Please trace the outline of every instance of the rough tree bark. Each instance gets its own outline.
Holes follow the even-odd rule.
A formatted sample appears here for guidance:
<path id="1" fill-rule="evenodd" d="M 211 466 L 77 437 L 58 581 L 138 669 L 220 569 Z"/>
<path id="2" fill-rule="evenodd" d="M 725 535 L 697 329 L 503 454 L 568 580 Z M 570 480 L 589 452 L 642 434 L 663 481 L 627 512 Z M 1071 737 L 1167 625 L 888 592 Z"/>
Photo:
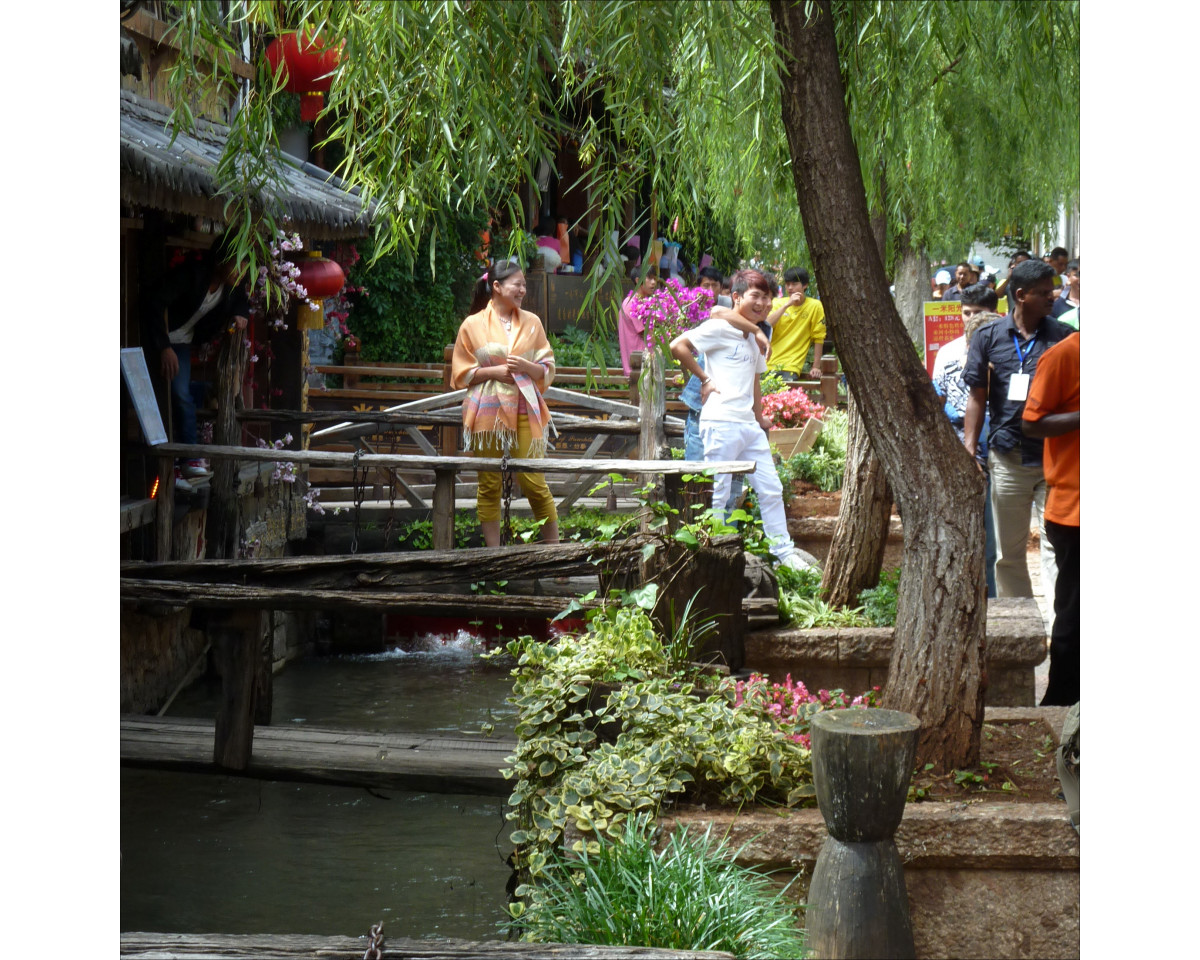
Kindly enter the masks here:
<path id="1" fill-rule="evenodd" d="M 944 770 L 977 762 L 984 704 L 985 596 L 983 573 L 983 479 L 953 432 L 895 308 L 871 230 L 857 152 L 850 131 L 829 0 L 816 2 L 812 21 L 805 16 L 806 4 L 772 0 L 771 11 L 783 59 L 782 115 L 808 244 L 830 313 L 838 318 L 838 350 L 872 445 L 884 466 L 904 521 L 904 571 L 884 705 L 917 715 L 923 723 L 917 757 Z"/>
<path id="2" fill-rule="evenodd" d="M 855 606 L 862 591 L 876 585 L 880 575 L 890 524 L 892 496 L 881 461 L 876 457 L 861 418 L 861 412 L 852 390 L 849 395 L 847 453 L 839 514 L 822 579 L 821 589 L 827 602 L 836 607 Z M 881 169 L 879 176 L 879 190 L 882 209 L 870 219 L 871 230 L 881 262 L 886 259 L 886 179 Z"/>
<path id="3" fill-rule="evenodd" d="M 851 390 L 848 405 L 849 423 L 846 462 L 839 513 L 822 579 L 821 590 L 827 602 L 834 606 L 856 606 L 860 591 L 877 585 L 890 526 L 892 496 L 881 461 L 874 454 L 855 396 Z"/>
<path id="4" fill-rule="evenodd" d="M 929 263 L 923 251 L 913 248 L 906 233 L 901 235 L 896 245 L 894 278 L 896 306 L 910 338 L 917 344 L 923 344 L 923 303 L 930 298 L 929 279 Z"/>

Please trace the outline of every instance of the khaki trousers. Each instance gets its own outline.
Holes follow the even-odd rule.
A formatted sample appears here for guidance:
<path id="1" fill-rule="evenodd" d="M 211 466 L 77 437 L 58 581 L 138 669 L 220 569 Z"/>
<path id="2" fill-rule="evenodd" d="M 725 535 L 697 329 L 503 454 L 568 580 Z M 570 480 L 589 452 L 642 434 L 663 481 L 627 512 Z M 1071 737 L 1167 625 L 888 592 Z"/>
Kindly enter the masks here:
<path id="1" fill-rule="evenodd" d="M 991 449 L 987 455 L 991 481 L 991 499 L 998 555 L 995 567 L 997 597 L 1033 597 L 1026 559 L 1032 517 L 1031 510 L 1035 510 L 1040 532 L 1041 581 L 1046 598 L 1052 605 L 1057 572 L 1053 547 L 1045 534 L 1043 514 L 1046 490 L 1042 465 L 1024 466 L 1018 449 L 1001 452 Z"/>

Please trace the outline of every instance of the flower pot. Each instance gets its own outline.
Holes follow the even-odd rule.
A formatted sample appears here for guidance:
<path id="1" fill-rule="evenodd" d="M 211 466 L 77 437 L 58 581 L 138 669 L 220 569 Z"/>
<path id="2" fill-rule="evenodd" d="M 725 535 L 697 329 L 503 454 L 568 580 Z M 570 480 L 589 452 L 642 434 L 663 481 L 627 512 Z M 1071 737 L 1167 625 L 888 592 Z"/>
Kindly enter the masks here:
<path id="1" fill-rule="evenodd" d="M 809 452 L 822 429 L 822 421 L 815 419 L 809 419 L 802 428 L 771 428 L 769 436 L 770 441 L 777 446 L 782 457 L 786 459 L 797 453 Z"/>

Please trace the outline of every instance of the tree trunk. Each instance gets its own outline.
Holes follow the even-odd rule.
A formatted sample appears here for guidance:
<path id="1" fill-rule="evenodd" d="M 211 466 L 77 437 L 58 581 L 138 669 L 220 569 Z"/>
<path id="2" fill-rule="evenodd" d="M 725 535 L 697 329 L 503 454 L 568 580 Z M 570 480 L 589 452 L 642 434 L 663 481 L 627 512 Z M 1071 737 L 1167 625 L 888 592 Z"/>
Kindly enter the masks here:
<path id="1" fill-rule="evenodd" d="M 904 521 L 904 572 L 884 706 L 918 715 L 922 723 L 918 757 L 944 771 L 977 762 L 983 717 L 985 600 L 983 572 L 983 480 L 954 433 L 895 308 L 870 227 L 860 167 L 847 116 L 830 2 L 818 0 L 811 22 L 805 16 L 806 5 L 772 0 L 771 10 L 781 51 L 782 113 L 807 241 L 829 314 L 836 318 L 839 354 L 873 448 L 883 464 Z"/>
<path id="2" fill-rule="evenodd" d="M 901 318 L 911 339 L 920 346 L 924 343 L 923 303 L 930 298 L 929 279 L 929 263 L 924 251 L 913 249 L 906 232 L 897 241 L 895 263 L 895 302 Z"/>
<path id="3" fill-rule="evenodd" d="M 892 499 L 882 464 L 875 455 L 853 394 L 849 394 L 847 452 L 839 514 L 822 579 L 822 591 L 828 603 L 836 607 L 855 606 L 860 592 L 878 584 L 889 531 Z M 881 209 L 870 221 L 871 230 L 881 263 L 885 260 L 887 229 L 885 209 Z M 886 206 L 886 181 L 881 169 L 879 176 L 880 205 Z"/>
<path id="4" fill-rule="evenodd" d="M 889 533 L 892 497 L 882 464 L 874 454 L 853 393 L 849 397 L 849 430 L 845 473 L 841 503 L 821 586 L 826 601 L 834 606 L 855 606 L 860 592 L 877 584 Z"/>

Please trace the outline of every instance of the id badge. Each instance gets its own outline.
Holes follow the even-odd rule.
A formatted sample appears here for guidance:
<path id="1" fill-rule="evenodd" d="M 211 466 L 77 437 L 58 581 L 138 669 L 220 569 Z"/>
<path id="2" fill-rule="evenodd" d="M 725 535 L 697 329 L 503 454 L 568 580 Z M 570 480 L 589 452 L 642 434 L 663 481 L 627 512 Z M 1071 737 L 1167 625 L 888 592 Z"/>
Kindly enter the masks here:
<path id="1" fill-rule="evenodd" d="M 1022 373 L 1015 373 L 1011 375 L 1008 391 L 1007 399 L 1011 401 L 1023 402 L 1027 399 L 1030 382 L 1030 375 Z"/>

